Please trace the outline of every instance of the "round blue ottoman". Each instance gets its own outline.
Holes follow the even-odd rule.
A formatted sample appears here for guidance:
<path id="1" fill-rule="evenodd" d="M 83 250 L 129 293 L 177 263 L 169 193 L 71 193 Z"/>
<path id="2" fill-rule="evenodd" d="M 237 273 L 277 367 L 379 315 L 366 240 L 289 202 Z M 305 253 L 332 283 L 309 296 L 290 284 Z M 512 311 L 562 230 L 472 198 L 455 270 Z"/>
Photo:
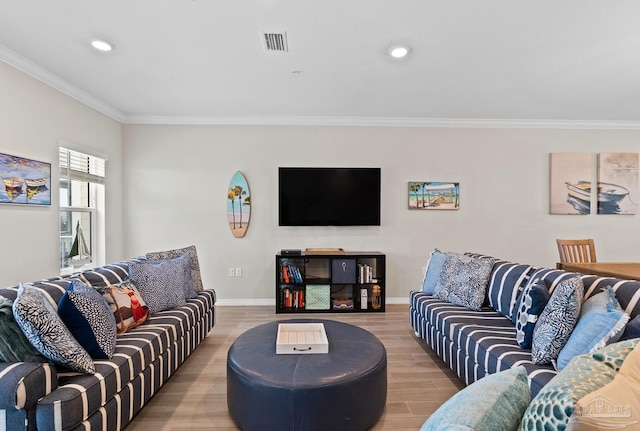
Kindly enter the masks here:
<path id="1" fill-rule="evenodd" d="M 331 430 L 362 431 L 371 427 L 380 417 L 385 407 L 387 392 L 387 361 L 385 347 L 373 334 L 359 327 L 336 321 L 317 319 L 297 319 L 291 320 L 270 322 L 251 329 L 240 335 L 229 349 L 227 357 L 227 402 L 230 415 L 243 431 Z M 329 343 L 329 354 L 275 354 L 278 323 L 323 323 Z"/>

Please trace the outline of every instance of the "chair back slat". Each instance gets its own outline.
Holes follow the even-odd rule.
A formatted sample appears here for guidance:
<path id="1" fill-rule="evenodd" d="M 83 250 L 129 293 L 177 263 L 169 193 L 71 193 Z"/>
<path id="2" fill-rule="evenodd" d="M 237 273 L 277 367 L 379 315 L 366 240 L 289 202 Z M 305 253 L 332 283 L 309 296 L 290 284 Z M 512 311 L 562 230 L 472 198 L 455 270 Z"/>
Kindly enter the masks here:
<path id="1" fill-rule="evenodd" d="M 574 263 L 578 262 L 585 263 L 596 262 L 596 253 L 593 239 L 586 239 L 568 240 L 556 239 L 558 249 L 560 257 L 560 262 L 565 263 Z"/>

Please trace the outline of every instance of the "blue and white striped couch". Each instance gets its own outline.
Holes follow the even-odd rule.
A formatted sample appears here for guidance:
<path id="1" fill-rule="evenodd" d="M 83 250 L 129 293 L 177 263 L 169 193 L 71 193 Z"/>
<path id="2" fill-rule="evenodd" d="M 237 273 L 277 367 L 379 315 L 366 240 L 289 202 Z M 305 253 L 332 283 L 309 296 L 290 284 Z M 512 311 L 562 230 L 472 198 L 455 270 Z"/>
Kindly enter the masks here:
<path id="1" fill-rule="evenodd" d="M 214 290 L 204 289 L 195 299 L 188 299 L 186 305 L 170 310 L 154 314 L 145 323 L 118 336 L 114 355 L 111 360 L 94 360 L 96 373 L 92 375 L 60 372 L 52 363 L 0 363 L 0 431 L 29 430 L 122 430 L 197 347 L 214 325 L 215 295 Z M 97 287 L 118 283 L 128 278 L 128 260 L 108 265 L 75 275 L 88 284 Z M 53 303 L 57 304 L 69 283 L 66 279 L 58 277 L 44 281 L 34 282 L 33 285 L 45 291 Z M 0 289 L 0 295 L 15 301 L 18 286 Z"/>
<path id="2" fill-rule="evenodd" d="M 466 384 L 470 384 L 484 376 L 522 364 L 527 370 L 532 397 L 557 374 L 552 365 L 536 365 L 531 362 L 531 350 L 521 349 L 516 342 L 516 328 L 510 317 L 518 294 L 530 279 L 542 278 L 552 291 L 559 282 L 577 274 L 555 269 L 539 268 L 498 260 L 494 265 L 488 284 L 485 305 L 480 311 L 475 311 L 440 300 L 420 291 L 411 291 L 410 296 L 410 321 L 417 337 L 422 338 Z M 612 286 L 623 309 L 633 318 L 640 313 L 640 281 L 598 277 L 591 275 L 581 275 L 585 290 L 584 300 L 601 291 L 606 286 Z"/>

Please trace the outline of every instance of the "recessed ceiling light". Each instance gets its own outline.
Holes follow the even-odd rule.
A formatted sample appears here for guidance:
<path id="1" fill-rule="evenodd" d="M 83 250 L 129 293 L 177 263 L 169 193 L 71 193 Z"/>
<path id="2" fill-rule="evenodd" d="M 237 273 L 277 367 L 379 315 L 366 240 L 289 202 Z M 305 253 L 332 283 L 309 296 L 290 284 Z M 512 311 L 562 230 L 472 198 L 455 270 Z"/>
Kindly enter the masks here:
<path id="1" fill-rule="evenodd" d="M 114 47 L 111 43 L 103 40 L 94 40 L 90 43 L 94 48 L 100 51 L 107 52 L 112 51 Z"/>
<path id="2" fill-rule="evenodd" d="M 408 55 L 410 51 L 410 47 L 401 45 L 397 45 L 399 46 L 392 46 L 389 50 L 388 52 L 392 57 L 397 58 L 402 58 Z"/>

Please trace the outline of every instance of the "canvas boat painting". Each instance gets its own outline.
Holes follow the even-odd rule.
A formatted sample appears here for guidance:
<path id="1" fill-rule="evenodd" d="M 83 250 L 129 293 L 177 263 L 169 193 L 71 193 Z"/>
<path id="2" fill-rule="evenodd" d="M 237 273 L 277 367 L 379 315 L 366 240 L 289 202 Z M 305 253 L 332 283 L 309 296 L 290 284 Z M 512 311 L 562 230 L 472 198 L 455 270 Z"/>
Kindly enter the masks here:
<path id="1" fill-rule="evenodd" d="M 549 175 L 550 179 L 549 184 L 549 214 L 582 215 L 586 215 L 591 213 L 592 163 L 592 155 L 588 153 L 550 153 Z"/>
<path id="2" fill-rule="evenodd" d="M 638 169 L 639 153 L 600 153 L 598 156 L 598 198 L 597 210 L 598 214 L 636 214 L 638 209 L 638 186 L 639 180 Z"/>
<path id="3" fill-rule="evenodd" d="M 0 203 L 24 204 L 47 205 L 51 205 L 51 186 L 50 182 L 51 174 L 51 165 L 47 163 L 0 153 L 0 176 L 2 180 L 2 185 L 0 188 Z"/>
<path id="4" fill-rule="evenodd" d="M 247 231 L 249 225 L 251 213 L 251 199 L 249 186 L 245 177 L 240 171 L 237 171 L 232 178 L 228 188 L 227 205 L 227 217 L 229 226 L 234 236 L 238 238 L 244 237 Z"/>

